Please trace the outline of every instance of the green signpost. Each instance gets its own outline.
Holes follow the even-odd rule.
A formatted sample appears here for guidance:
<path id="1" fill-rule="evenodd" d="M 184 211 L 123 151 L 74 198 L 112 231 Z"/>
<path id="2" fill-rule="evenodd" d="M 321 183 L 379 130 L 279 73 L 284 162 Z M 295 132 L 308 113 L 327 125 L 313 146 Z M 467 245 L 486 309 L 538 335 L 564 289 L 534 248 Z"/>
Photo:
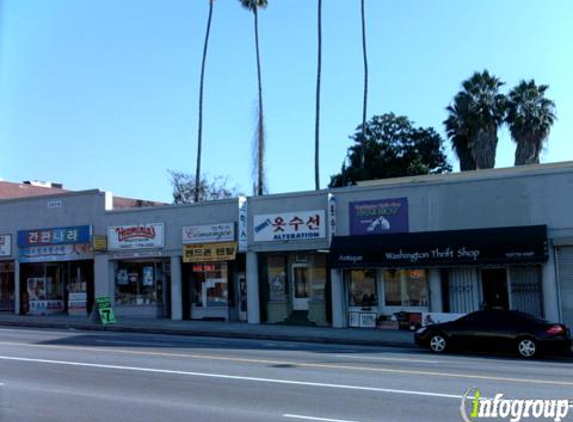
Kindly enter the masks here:
<path id="1" fill-rule="evenodd" d="M 108 297 L 96 297 L 96 301 L 98 308 L 100 319 L 103 325 L 114 324 L 116 321 L 110 298 Z"/>

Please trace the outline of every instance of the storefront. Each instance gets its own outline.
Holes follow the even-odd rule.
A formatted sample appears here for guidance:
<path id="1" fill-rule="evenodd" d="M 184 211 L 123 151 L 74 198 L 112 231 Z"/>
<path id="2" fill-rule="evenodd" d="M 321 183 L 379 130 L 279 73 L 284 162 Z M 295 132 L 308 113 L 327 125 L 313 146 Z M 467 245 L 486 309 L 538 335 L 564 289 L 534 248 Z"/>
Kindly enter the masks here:
<path id="1" fill-rule="evenodd" d="M 258 253 L 259 273 L 259 286 L 262 320 L 271 323 L 328 325 L 329 321 L 329 300 L 326 253 L 308 247 L 308 241 L 319 241 L 326 242 L 326 221 L 324 209 L 259 215 L 254 215 L 254 229 L 253 236 L 254 242 L 263 242 L 274 243 L 274 247 L 267 247 L 268 252 Z"/>
<path id="2" fill-rule="evenodd" d="M 8 311 L 13 312 L 15 309 L 15 305 L 14 301 L 15 295 L 14 264 L 10 259 L 12 252 L 12 240 L 11 235 L 0 235 L 0 311 Z"/>
<path id="3" fill-rule="evenodd" d="M 244 275 L 244 264 L 241 266 L 237 259 L 237 247 L 234 222 L 216 224 L 188 226 L 182 228 L 182 255 L 183 265 L 182 272 L 183 276 L 182 293 L 183 319 L 222 320 L 241 320 L 241 309 L 237 309 L 237 305 L 246 304 L 246 297 Z"/>
<path id="4" fill-rule="evenodd" d="M 383 325 L 387 321 L 394 321 L 400 312 L 411 314 L 420 319 L 422 314 L 429 312 L 462 314 L 485 308 L 516 309 L 543 317 L 542 270 L 548 258 L 546 226 L 515 227 L 374 235 L 339 236 L 333 239 L 330 252 L 330 264 L 342 284 L 341 292 L 345 324 L 349 326 L 373 327 Z"/>
<path id="5" fill-rule="evenodd" d="M 92 225 L 18 231 L 18 245 L 19 249 L 21 313 L 33 315 L 47 315 L 59 313 L 67 313 L 71 315 L 85 316 L 90 312 L 94 298 L 94 257 L 91 245 L 92 233 Z"/>
<path id="6" fill-rule="evenodd" d="M 115 302 L 116 314 L 121 315 L 155 317 L 168 317 L 170 312 L 169 306 L 170 288 L 170 259 L 164 252 L 164 223 L 159 223 L 113 226 L 108 228 L 108 246 L 114 276 Z"/>

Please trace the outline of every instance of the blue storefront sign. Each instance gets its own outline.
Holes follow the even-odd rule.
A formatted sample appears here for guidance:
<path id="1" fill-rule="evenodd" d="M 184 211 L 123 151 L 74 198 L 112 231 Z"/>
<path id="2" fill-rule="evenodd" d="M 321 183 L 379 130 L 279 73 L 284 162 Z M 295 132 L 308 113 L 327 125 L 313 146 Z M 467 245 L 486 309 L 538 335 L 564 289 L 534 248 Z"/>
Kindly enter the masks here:
<path id="1" fill-rule="evenodd" d="M 83 226 L 78 226 L 54 228 L 43 229 L 25 230 L 18 232 L 18 248 L 27 248 L 45 246 L 51 246 L 71 244 L 79 244 L 90 243 L 92 234 L 92 226 L 88 225 Z"/>
<path id="2" fill-rule="evenodd" d="M 407 198 L 396 198 L 392 199 L 372 200 L 366 201 L 350 202 L 349 206 L 350 224 L 351 235 L 369 235 L 391 233 L 404 233 L 409 231 L 408 216 L 408 203 Z"/>

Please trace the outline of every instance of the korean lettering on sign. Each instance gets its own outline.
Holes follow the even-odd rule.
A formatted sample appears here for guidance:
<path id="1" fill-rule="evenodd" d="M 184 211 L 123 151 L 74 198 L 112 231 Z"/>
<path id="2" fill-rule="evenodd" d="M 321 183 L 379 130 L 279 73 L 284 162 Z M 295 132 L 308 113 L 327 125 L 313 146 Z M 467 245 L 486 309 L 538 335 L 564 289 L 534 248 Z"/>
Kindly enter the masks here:
<path id="1" fill-rule="evenodd" d="M 326 237 L 325 222 L 325 214 L 323 210 L 316 211 L 305 211 L 293 213 L 286 213 L 271 215 L 258 215 L 254 217 L 254 241 L 306 240 Z"/>
<path id="2" fill-rule="evenodd" d="M 183 262 L 187 263 L 194 262 L 204 262 L 221 261 L 234 260 L 236 257 L 236 252 L 237 246 L 236 242 L 221 242 L 219 243 L 184 245 L 183 250 Z"/>
<path id="3" fill-rule="evenodd" d="M 70 227 L 42 229 L 23 231 L 18 231 L 18 247 L 28 247 L 54 245 L 84 243 L 89 243 L 91 236 L 91 226 L 77 226 L 75 227 Z"/>

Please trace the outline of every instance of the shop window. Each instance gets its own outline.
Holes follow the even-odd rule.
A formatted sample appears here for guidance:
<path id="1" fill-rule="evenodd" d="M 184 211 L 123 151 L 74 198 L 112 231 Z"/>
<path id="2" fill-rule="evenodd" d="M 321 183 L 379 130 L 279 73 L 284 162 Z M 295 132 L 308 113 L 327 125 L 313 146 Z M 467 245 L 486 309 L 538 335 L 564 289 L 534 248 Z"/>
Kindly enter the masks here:
<path id="1" fill-rule="evenodd" d="M 224 262 L 220 263 L 194 264 L 192 268 L 191 278 L 192 288 L 191 292 L 192 296 L 191 301 L 194 306 L 199 307 L 224 307 L 228 306 L 228 287 L 227 264 Z"/>
<path id="2" fill-rule="evenodd" d="M 163 302 L 162 287 L 163 279 L 161 266 L 154 262 L 118 262 L 116 273 L 116 305 L 148 305 L 159 304 Z"/>
<path id="3" fill-rule="evenodd" d="M 410 269 L 406 270 L 388 270 L 383 272 L 384 281 L 385 301 L 386 306 L 401 306 L 424 307 L 428 305 L 427 275 L 425 270 L 417 269 Z"/>
<path id="4" fill-rule="evenodd" d="M 267 258 L 267 279 L 269 296 L 268 301 L 271 302 L 286 302 L 287 289 L 286 284 L 286 258 L 283 256 L 272 256 Z"/>
<path id="5" fill-rule="evenodd" d="M 376 279 L 376 271 L 372 270 L 352 270 L 347 272 L 349 299 L 349 306 L 355 306 L 368 307 L 377 306 Z"/>

